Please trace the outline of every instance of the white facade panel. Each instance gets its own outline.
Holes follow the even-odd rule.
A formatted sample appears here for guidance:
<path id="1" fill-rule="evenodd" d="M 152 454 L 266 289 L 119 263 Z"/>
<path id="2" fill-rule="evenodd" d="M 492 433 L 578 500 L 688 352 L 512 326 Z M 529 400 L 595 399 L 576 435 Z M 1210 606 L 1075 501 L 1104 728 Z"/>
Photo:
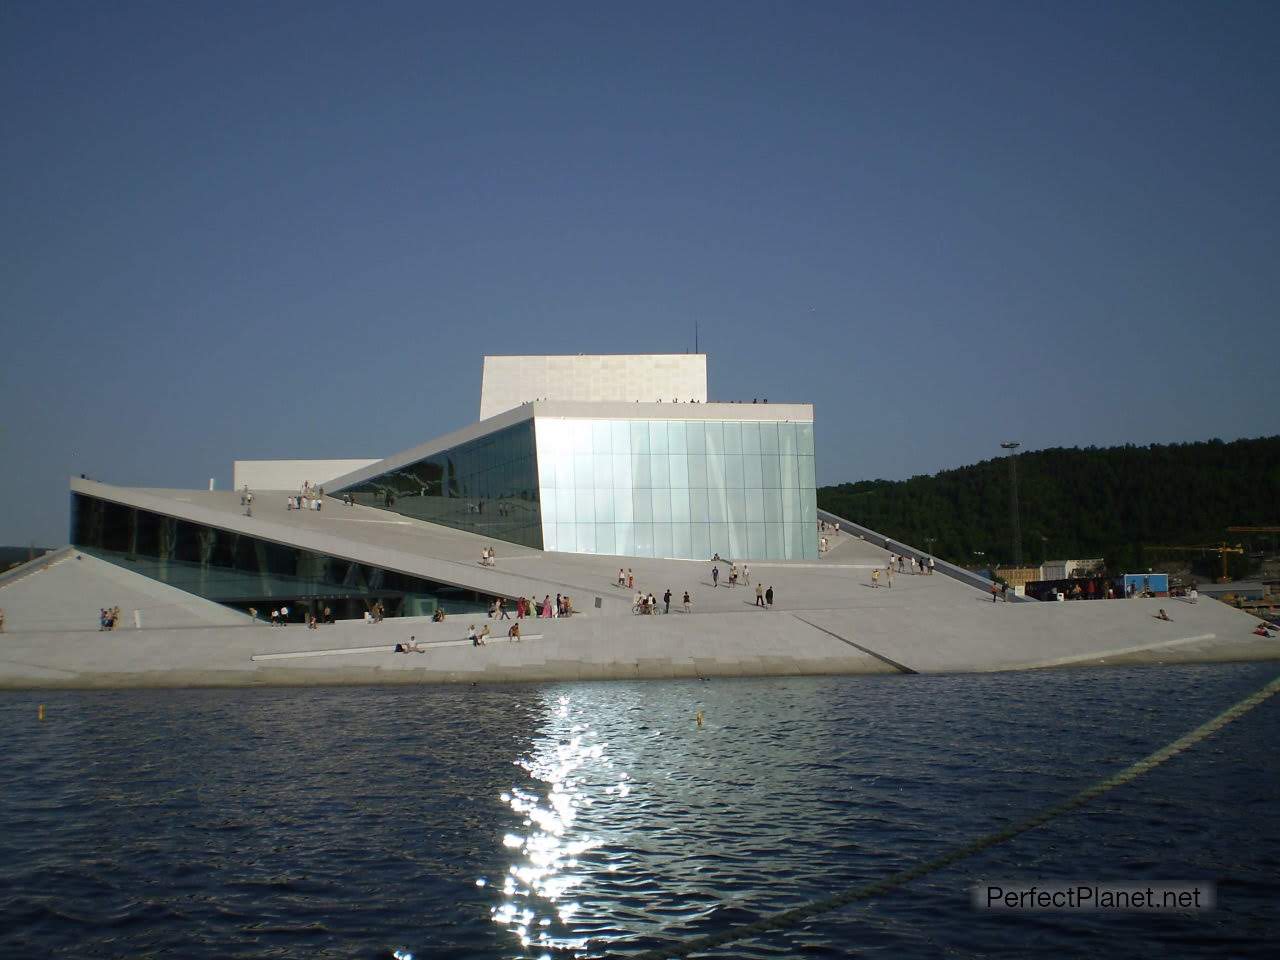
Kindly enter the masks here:
<path id="1" fill-rule="evenodd" d="M 651 403 L 656 402 L 707 402 L 706 356 L 702 354 L 668 354 L 661 355 L 488 356 L 484 357 L 480 417 L 481 421 L 534 400 L 597 402 L 608 401 Z"/>
<path id="2" fill-rule="evenodd" d="M 305 481 L 317 486 L 324 486 L 335 478 L 378 462 L 374 459 L 340 459 L 336 460 L 269 460 L 233 461 L 233 485 L 235 489 L 240 489 L 247 484 L 250 490 L 299 490 Z"/>

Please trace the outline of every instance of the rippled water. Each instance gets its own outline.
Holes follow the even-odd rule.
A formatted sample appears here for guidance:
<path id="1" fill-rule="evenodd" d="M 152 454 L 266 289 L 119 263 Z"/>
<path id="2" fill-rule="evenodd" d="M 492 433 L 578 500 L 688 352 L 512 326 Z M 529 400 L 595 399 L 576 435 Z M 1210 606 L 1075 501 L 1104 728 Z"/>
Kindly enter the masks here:
<path id="1" fill-rule="evenodd" d="M 391 957 L 598 957 L 668 946 L 887 875 L 1036 811 L 1167 743 L 1271 679 L 1274 664 L 946 677 L 886 677 L 454 687 L 10 694 L 0 695 L 0 957 Z M 1280 703 L 1273 700 L 1183 756 L 1084 808 L 891 894 L 718 952 L 717 956 L 790 956 L 1268 955 L 1279 938 Z M 968 887 L 979 880 L 1217 881 L 1220 907 L 1199 915 L 989 915 L 970 909 Z"/>

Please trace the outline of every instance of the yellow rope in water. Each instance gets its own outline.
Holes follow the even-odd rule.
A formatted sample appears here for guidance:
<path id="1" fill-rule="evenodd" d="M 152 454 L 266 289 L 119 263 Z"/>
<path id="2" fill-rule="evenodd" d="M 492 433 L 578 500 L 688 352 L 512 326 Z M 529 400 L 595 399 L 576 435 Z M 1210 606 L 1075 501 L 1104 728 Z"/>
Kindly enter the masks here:
<path id="1" fill-rule="evenodd" d="M 1102 794 L 1132 781 L 1214 734 L 1280 691 L 1280 676 L 1265 686 L 1185 735 L 1117 773 L 1030 817 L 944 854 L 866 885 L 767 916 L 755 922 L 692 940 L 676 946 L 648 951 L 635 960 L 661 960 L 686 957 L 737 942 L 759 934 L 789 928 L 822 913 L 882 894 L 1004 842 L 1088 803 Z"/>

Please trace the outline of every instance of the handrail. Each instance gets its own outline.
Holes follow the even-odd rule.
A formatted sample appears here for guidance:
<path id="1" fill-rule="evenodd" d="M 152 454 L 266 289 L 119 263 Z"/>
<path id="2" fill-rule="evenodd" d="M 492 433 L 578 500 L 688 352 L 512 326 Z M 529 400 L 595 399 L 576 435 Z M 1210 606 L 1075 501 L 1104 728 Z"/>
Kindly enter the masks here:
<path id="1" fill-rule="evenodd" d="M 971 571 L 940 559 L 928 552 L 896 540 L 862 525 L 822 509 L 817 509 L 818 518 L 829 523 L 839 523 L 841 529 L 859 534 L 867 541 L 892 551 L 913 554 L 919 559 L 932 557 L 937 571 L 985 593 L 990 593 L 993 581 Z M 1014 599 L 1020 601 L 1026 598 L 1016 597 Z"/>

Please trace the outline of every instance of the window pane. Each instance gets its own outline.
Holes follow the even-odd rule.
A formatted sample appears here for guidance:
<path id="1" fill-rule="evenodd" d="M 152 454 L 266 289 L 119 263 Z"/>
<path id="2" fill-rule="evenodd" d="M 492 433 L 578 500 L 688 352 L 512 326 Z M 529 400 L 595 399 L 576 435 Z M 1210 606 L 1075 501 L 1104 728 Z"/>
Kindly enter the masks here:
<path id="1" fill-rule="evenodd" d="M 672 527 L 671 523 L 655 523 L 653 527 L 654 535 L 654 556 L 670 557 L 672 553 L 673 542 Z M 661 591 L 655 591 L 656 596 Z"/>
<path id="2" fill-rule="evenodd" d="M 614 548 L 617 553 L 625 555 L 631 555 L 635 553 L 634 525 L 630 522 L 619 522 L 614 524 L 615 537 Z M 630 513 L 630 502 L 627 506 L 628 513 Z"/>
<path id="3" fill-rule="evenodd" d="M 784 489 L 795 489 L 798 485 L 798 457 L 792 456 L 784 456 L 780 458 L 781 476 L 781 484 Z"/>
<path id="4" fill-rule="evenodd" d="M 728 508 L 727 513 L 727 519 L 732 522 L 744 522 L 746 518 L 746 495 L 743 489 L 731 489 L 727 491 Z"/>
<path id="5" fill-rule="evenodd" d="M 714 523 L 708 524 L 709 538 L 709 554 L 718 554 L 723 558 L 732 558 L 732 552 L 730 548 L 729 527 L 727 523 Z M 727 571 L 721 570 L 722 578 L 726 575 Z"/>
<path id="6" fill-rule="evenodd" d="M 767 547 L 765 529 L 765 523 L 748 523 L 747 528 L 747 556 L 754 558 L 767 558 Z"/>
<path id="7" fill-rule="evenodd" d="M 634 518 L 632 490 L 628 489 L 624 491 L 615 491 L 613 496 L 614 516 L 615 522 L 631 523 Z M 798 517 L 799 509 L 797 500 L 796 512 Z"/>
<path id="8" fill-rule="evenodd" d="M 594 457 L 589 453 L 575 453 L 573 458 L 574 464 L 574 486 L 578 488 L 590 488 L 595 486 L 593 463 Z"/>
<path id="9" fill-rule="evenodd" d="M 670 489 L 669 465 L 669 454 L 654 454 L 650 456 L 651 484 L 654 488 Z"/>
<path id="10" fill-rule="evenodd" d="M 710 545 L 709 524 L 705 523 L 691 523 L 689 527 L 690 537 L 690 557 L 694 559 L 709 559 L 712 554 Z"/>
<path id="11" fill-rule="evenodd" d="M 690 518 L 689 501 L 689 491 L 685 489 L 674 489 L 669 493 L 671 504 L 671 519 L 673 523 L 682 523 L 687 524 Z"/>
<path id="12" fill-rule="evenodd" d="M 687 458 L 688 482 L 688 487 L 704 487 L 708 486 L 707 465 L 707 459 L 705 455 L 690 454 Z"/>
<path id="13" fill-rule="evenodd" d="M 787 559 L 783 544 L 783 523 L 765 523 L 766 537 L 766 556 L 770 559 Z"/>
<path id="14" fill-rule="evenodd" d="M 607 421 L 592 421 L 592 452 L 597 455 L 612 453 L 612 436 L 611 423 Z"/>
<path id="15" fill-rule="evenodd" d="M 615 525 L 611 523 L 597 523 L 595 527 L 595 544 L 596 552 L 602 554 L 611 554 L 616 553 L 615 540 Z"/>
<path id="16" fill-rule="evenodd" d="M 744 479 L 743 460 L 742 455 L 724 454 L 725 474 L 725 485 L 730 489 L 740 489 L 744 487 Z"/>
<path id="17" fill-rule="evenodd" d="M 595 489 L 594 493 L 595 511 L 595 522 L 600 523 L 611 523 L 615 520 L 614 511 L 615 496 L 611 489 Z M 613 539 L 611 534 L 609 540 Z"/>
<path id="18" fill-rule="evenodd" d="M 727 422 L 723 424 L 724 446 L 724 452 L 728 454 L 742 454 L 741 424 L 737 422 Z"/>
<path id="19" fill-rule="evenodd" d="M 770 454 L 762 454 L 761 460 L 762 472 L 762 486 L 766 489 L 776 489 L 781 488 L 780 457 Z"/>
<path id="20" fill-rule="evenodd" d="M 797 424 L 798 451 L 801 455 L 814 456 L 814 435 L 812 422 L 806 422 Z"/>
<path id="21" fill-rule="evenodd" d="M 611 454 L 595 453 L 592 458 L 594 485 L 597 489 L 610 489 L 613 485 L 613 458 Z"/>
<path id="22" fill-rule="evenodd" d="M 594 524 L 596 519 L 595 512 L 595 501 L 594 492 L 590 490 L 575 491 L 575 501 L 576 505 L 575 518 L 579 524 L 585 523 Z"/>
<path id="23" fill-rule="evenodd" d="M 575 453 L 592 453 L 592 422 L 588 420 L 571 421 L 573 433 L 573 449 Z"/>
<path id="24" fill-rule="evenodd" d="M 632 454 L 631 459 L 631 471 L 632 487 L 636 489 L 647 489 L 651 486 L 650 469 L 650 456 L 646 454 L 642 455 Z"/>
<path id="25" fill-rule="evenodd" d="M 812 456 L 803 456 L 798 459 L 799 474 L 798 472 L 798 485 L 803 490 L 813 490 L 815 486 L 814 459 Z"/>
<path id="26" fill-rule="evenodd" d="M 742 439 L 742 451 L 744 455 L 759 455 L 761 448 L 759 425 L 756 421 L 740 423 Z"/>
<path id="27" fill-rule="evenodd" d="M 687 455 L 671 453 L 669 457 L 670 484 L 671 488 L 685 488 L 689 487 L 688 460 Z"/>
<path id="28" fill-rule="evenodd" d="M 765 519 L 764 512 L 764 491 L 751 489 L 744 491 L 746 502 L 746 518 L 749 523 L 756 524 L 763 523 Z"/>
<path id="29" fill-rule="evenodd" d="M 744 487 L 751 489 L 760 489 L 763 485 L 761 455 L 757 453 L 753 455 L 743 455 L 744 481 Z"/>
<path id="30" fill-rule="evenodd" d="M 705 450 L 709 458 L 714 454 L 724 454 L 723 424 L 718 421 L 702 422 L 705 434 Z"/>
<path id="31" fill-rule="evenodd" d="M 763 422 L 758 425 L 760 437 L 760 451 L 765 454 L 777 454 L 779 450 L 779 424 L 772 422 Z"/>
<path id="32" fill-rule="evenodd" d="M 596 528 L 594 523 L 578 523 L 576 527 L 577 549 L 580 552 L 593 553 L 596 551 L 595 542 L 595 532 Z"/>
<path id="33" fill-rule="evenodd" d="M 710 520 L 707 489 L 703 488 L 689 488 L 689 510 L 691 523 L 705 523 Z"/>
<path id="34" fill-rule="evenodd" d="M 628 421 L 610 421 L 612 443 L 611 452 L 616 455 L 621 454 L 630 454 L 631 450 L 630 441 L 630 426 Z"/>
<path id="35" fill-rule="evenodd" d="M 686 424 L 682 421 L 669 421 L 667 425 L 668 435 L 668 452 L 673 455 L 682 455 L 686 453 Z"/>
<path id="36" fill-rule="evenodd" d="M 782 492 L 773 488 L 762 491 L 764 506 L 764 520 L 769 523 L 779 523 L 783 521 L 782 510 Z"/>
<path id="37" fill-rule="evenodd" d="M 650 446 L 649 453 L 654 454 L 668 454 L 667 431 L 667 423 L 663 421 L 649 421 L 649 428 Z"/>
<path id="38" fill-rule="evenodd" d="M 630 421 L 631 452 L 633 455 L 650 453 L 648 423 L 644 421 Z"/>
<path id="39" fill-rule="evenodd" d="M 630 455 L 614 453 L 612 457 L 612 479 L 614 489 L 618 491 L 628 491 L 632 489 L 632 468 Z"/>
<path id="40" fill-rule="evenodd" d="M 690 527 L 688 523 L 673 523 L 671 527 L 672 533 L 672 547 L 671 556 L 678 558 L 693 559 Z"/>
<path id="41" fill-rule="evenodd" d="M 632 501 L 635 523 L 650 522 L 653 520 L 651 491 L 647 489 L 635 489 L 632 495 Z"/>
<path id="42" fill-rule="evenodd" d="M 652 491 L 653 521 L 663 523 L 670 523 L 672 510 L 671 503 L 671 493 L 669 489 L 655 487 Z"/>
<path id="43" fill-rule="evenodd" d="M 705 431 L 703 421 L 691 421 L 684 423 L 687 452 L 692 455 L 705 453 Z"/>
<path id="44" fill-rule="evenodd" d="M 653 524 L 637 522 L 634 528 L 634 555 L 647 557 L 654 555 Z"/>

